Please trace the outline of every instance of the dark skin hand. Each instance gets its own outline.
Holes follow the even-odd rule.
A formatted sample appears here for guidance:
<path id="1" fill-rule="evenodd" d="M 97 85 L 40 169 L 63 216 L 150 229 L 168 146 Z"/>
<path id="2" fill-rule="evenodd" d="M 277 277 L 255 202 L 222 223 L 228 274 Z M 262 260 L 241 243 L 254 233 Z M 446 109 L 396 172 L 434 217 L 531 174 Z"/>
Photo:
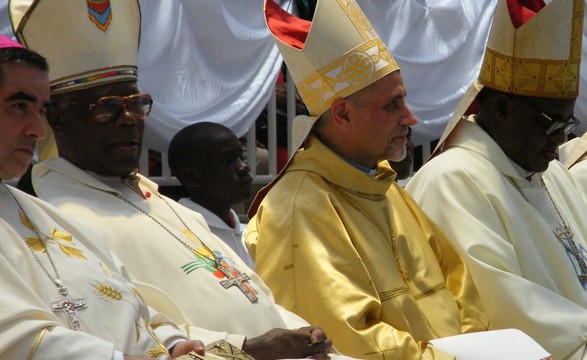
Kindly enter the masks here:
<path id="1" fill-rule="evenodd" d="M 329 359 L 328 353 L 332 346 L 332 342 L 320 327 L 309 326 L 293 330 L 283 329 L 273 329 L 257 337 L 245 340 L 242 350 L 257 360 L 266 360 L 290 358 L 309 358 L 319 360 Z"/>

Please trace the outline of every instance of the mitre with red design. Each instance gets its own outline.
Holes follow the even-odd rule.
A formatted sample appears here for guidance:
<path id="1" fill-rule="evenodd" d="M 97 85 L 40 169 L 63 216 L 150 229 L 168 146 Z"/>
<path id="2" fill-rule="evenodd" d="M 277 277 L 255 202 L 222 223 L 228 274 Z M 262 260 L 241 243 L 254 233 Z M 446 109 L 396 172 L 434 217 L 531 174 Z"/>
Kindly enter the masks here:
<path id="1" fill-rule="evenodd" d="M 265 0 L 265 16 L 267 25 L 274 38 L 297 88 L 311 116 L 300 115 L 294 119 L 292 133 L 292 154 L 300 148 L 319 116 L 330 108 L 336 99 L 348 96 L 378 80 L 390 73 L 400 68 L 358 5 L 355 0 L 318 0 L 312 21 L 303 20 L 288 13 L 271 0 Z M 253 217 L 264 196 L 280 178 L 284 170 L 279 175 L 257 193 L 248 211 L 249 218 Z"/>
<path id="2" fill-rule="evenodd" d="M 265 16 L 267 25 L 274 38 L 297 88 L 311 116 L 299 116 L 294 119 L 292 147 L 294 151 L 301 145 L 317 118 L 328 109 L 337 98 L 345 97 L 365 87 L 399 68 L 394 59 L 358 5 L 355 0 L 318 0 L 312 21 L 303 20 L 288 13 L 271 0 L 265 0 Z"/>
<path id="3" fill-rule="evenodd" d="M 450 134 L 456 128 L 482 88 L 486 86 L 510 94 L 560 99 L 572 99 L 578 96 L 580 73 L 581 49 L 583 25 L 584 0 L 553 0 L 546 6 L 542 0 L 498 0 L 480 72 L 478 78 L 468 89 L 455 110 L 431 157 L 439 153 L 450 141 Z"/>
<path id="4" fill-rule="evenodd" d="M 47 59 L 50 69 L 49 75 L 52 94 L 98 86 L 110 83 L 132 80 L 137 80 L 137 61 L 141 19 L 138 0 L 9 0 L 9 12 L 12 26 L 18 40 L 28 48 L 37 52 Z"/>

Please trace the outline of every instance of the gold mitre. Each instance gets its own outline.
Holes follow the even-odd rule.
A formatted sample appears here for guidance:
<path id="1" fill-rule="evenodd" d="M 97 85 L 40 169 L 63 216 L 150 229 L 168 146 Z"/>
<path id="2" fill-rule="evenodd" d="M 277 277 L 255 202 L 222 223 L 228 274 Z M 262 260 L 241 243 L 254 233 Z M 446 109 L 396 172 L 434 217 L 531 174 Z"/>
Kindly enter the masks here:
<path id="1" fill-rule="evenodd" d="M 520 95 L 561 99 L 576 98 L 578 95 L 583 27 L 584 0 L 553 0 L 516 29 L 513 24 L 506 0 L 498 0 L 480 72 L 478 78 L 469 88 L 457 106 L 442 135 L 432 156 L 440 152 L 445 145 L 449 136 L 484 86 L 508 93 Z"/>
<path id="2" fill-rule="evenodd" d="M 140 30 L 140 8 L 137 0 L 9 0 L 9 12 L 14 32 L 22 44 L 46 57 L 50 68 L 49 76 L 52 94 L 94 87 L 106 84 L 131 80 L 137 80 L 137 61 Z"/>
<path id="3" fill-rule="evenodd" d="M 299 116 L 294 119 L 293 138 L 292 146 L 294 151 L 301 145 L 317 118 L 328 109 L 337 98 L 346 97 L 376 81 L 386 75 L 399 69 L 399 67 L 355 0 L 318 0 L 312 22 L 304 20 L 287 13 L 272 0 L 266 0 L 264 6 L 266 23 L 275 40 L 298 90 L 311 116 Z"/>

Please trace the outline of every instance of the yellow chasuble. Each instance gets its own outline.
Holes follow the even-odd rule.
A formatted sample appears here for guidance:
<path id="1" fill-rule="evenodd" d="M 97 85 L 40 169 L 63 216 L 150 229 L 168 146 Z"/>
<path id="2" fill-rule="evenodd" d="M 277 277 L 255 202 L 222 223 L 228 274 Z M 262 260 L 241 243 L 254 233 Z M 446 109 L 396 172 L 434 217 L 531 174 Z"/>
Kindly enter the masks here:
<path id="1" fill-rule="evenodd" d="M 436 225 L 423 213 L 412 199 L 394 180 L 395 174 L 386 162 L 380 162 L 374 179 L 368 176 L 329 150 L 316 137 L 311 137 L 305 149 L 296 154 L 283 176 L 269 192 L 261 204 L 256 216 L 249 223 L 245 238 L 255 259 L 258 272 L 272 290 L 277 302 L 311 322 L 322 326 L 340 351 L 353 356 L 368 359 L 451 359 L 455 357 L 426 345 L 427 340 L 468 332 L 486 330 L 488 322 L 469 274 L 463 262 Z"/>

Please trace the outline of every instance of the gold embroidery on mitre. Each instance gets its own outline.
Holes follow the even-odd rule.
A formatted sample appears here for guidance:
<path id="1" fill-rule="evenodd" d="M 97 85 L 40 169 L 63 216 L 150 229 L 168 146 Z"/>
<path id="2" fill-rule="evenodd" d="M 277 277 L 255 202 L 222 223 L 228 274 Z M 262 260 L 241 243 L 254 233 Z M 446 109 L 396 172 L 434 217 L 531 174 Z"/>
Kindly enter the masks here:
<path id="1" fill-rule="evenodd" d="M 378 38 L 378 36 L 371 24 L 357 3 L 353 0 L 337 0 L 343 10 L 347 15 L 364 40 L 368 40 Z"/>
<path id="2" fill-rule="evenodd" d="M 488 47 L 483 61 L 479 78 L 480 82 L 489 87 L 509 93 L 531 96 L 558 98 L 572 98 L 578 95 L 579 74 L 580 58 L 565 60 L 523 59 L 501 54 Z"/>
<path id="3" fill-rule="evenodd" d="M 556 98 L 575 98 L 578 94 L 582 45 L 584 2 L 580 0 L 574 0 L 572 13 L 570 46 L 568 58 L 559 60 L 530 58 L 518 58 L 502 54 L 494 50 L 488 45 L 486 51 L 479 76 L 479 81 L 486 86 L 505 92 L 521 95 Z M 524 46 L 528 44 L 519 44 L 516 46 Z"/>
<path id="4" fill-rule="evenodd" d="M 582 43 L 583 31 L 584 13 L 584 9 L 585 5 L 583 1 L 574 1 L 573 8 L 572 23 L 571 36 L 571 40 L 570 59 L 580 59 L 582 54 Z"/>
<path id="5" fill-rule="evenodd" d="M 328 109 L 335 99 L 347 96 L 357 91 L 399 68 L 397 64 L 379 37 L 361 44 L 329 64 L 308 76 L 296 85 L 311 115 L 315 116 L 319 115 Z"/>

